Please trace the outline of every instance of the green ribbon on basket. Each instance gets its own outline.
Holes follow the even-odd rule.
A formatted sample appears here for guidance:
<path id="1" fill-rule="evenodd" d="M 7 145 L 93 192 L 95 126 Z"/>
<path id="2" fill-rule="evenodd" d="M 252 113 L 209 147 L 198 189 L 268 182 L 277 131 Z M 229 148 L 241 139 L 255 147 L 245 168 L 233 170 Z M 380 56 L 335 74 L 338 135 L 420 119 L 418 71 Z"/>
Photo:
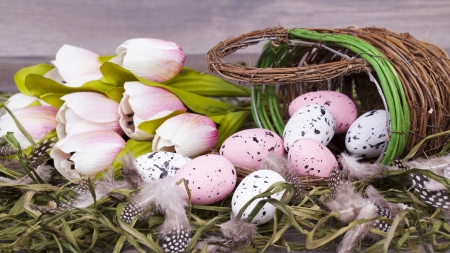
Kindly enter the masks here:
<path id="1" fill-rule="evenodd" d="M 370 64 L 378 77 L 383 94 L 386 100 L 387 107 L 386 109 L 389 113 L 391 122 L 389 134 L 389 143 L 381 161 L 382 164 L 388 164 L 394 159 L 398 158 L 402 153 L 406 145 L 409 132 L 410 132 L 410 113 L 404 90 L 398 74 L 390 62 L 382 53 L 369 43 L 361 39 L 345 34 L 337 34 L 321 33 L 314 31 L 303 29 L 295 28 L 288 31 L 290 40 L 303 40 L 319 42 L 324 44 L 337 46 L 348 49 L 358 55 Z M 252 91 L 253 113 L 255 121 L 259 127 L 277 131 L 276 132 L 282 136 L 285 125 L 280 115 L 275 85 L 266 85 L 264 95 L 262 91 L 262 85 L 255 85 Z M 284 44 L 275 47 L 271 47 L 267 43 L 256 67 L 265 68 L 285 67 L 294 57 L 298 56 L 289 44 Z M 272 123 L 269 119 L 268 113 L 270 113 Z"/>

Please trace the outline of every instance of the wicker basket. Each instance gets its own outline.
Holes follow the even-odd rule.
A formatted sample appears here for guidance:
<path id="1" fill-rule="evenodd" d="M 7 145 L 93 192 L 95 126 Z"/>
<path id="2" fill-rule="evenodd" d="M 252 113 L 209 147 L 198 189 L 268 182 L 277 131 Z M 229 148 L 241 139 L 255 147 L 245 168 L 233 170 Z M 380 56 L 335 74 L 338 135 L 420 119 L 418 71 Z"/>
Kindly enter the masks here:
<path id="1" fill-rule="evenodd" d="M 298 96 L 309 91 L 324 90 L 331 90 L 343 92 L 357 102 L 359 114 L 375 109 L 386 109 L 389 115 L 388 142 L 382 155 L 378 158 L 378 162 L 389 164 L 392 160 L 403 156 L 427 136 L 450 129 L 450 60 L 445 51 L 436 45 L 418 40 L 407 33 L 399 34 L 380 28 L 363 28 L 351 27 L 344 29 L 286 29 L 282 27 L 275 27 L 251 32 L 222 41 L 209 51 L 206 57 L 210 70 L 228 79 L 252 86 L 252 102 L 254 120 L 258 126 L 274 130 L 281 135 L 289 116 L 287 112 L 289 103 Z M 225 62 L 224 58 L 240 49 L 266 41 L 256 68 Z M 448 136 L 425 141 L 417 156 L 437 154 L 448 141 Z M 345 149 L 343 140 L 344 136 L 337 135 L 328 147 L 337 155 Z M 265 108 L 270 108 L 266 113 Z"/>

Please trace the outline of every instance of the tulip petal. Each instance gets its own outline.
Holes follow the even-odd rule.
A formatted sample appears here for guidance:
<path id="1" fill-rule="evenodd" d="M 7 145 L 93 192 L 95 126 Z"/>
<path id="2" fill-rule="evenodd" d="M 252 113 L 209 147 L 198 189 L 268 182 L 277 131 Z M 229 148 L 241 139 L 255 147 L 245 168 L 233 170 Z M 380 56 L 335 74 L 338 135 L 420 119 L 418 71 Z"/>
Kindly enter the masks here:
<path id="1" fill-rule="evenodd" d="M 63 138 L 67 136 L 86 132 L 97 131 L 110 131 L 119 133 L 123 132 L 121 128 L 118 121 L 114 121 L 102 123 L 98 123 L 87 120 L 80 117 L 70 108 L 67 107 L 65 103 L 58 112 L 57 117 L 59 123 L 57 126 L 57 134 L 59 138 Z"/>
<path id="2" fill-rule="evenodd" d="M 179 153 L 189 157 L 193 157 L 204 153 L 212 149 L 216 144 L 218 137 L 218 133 L 215 124 L 211 120 L 204 116 L 196 114 L 186 113 L 171 118 L 165 121 L 156 131 L 158 138 L 154 140 L 154 151 L 158 151 L 173 147 L 177 153 Z"/>
<path id="3" fill-rule="evenodd" d="M 62 151 L 61 149 L 57 147 L 53 147 L 51 151 L 50 152 L 50 156 L 54 161 L 54 165 L 57 171 L 64 177 L 69 180 L 71 180 L 80 177 L 79 172 L 74 169 L 71 168 L 72 162 L 68 161 L 69 158 L 70 160 L 71 155 Z"/>
<path id="4" fill-rule="evenodd" d="M 110 61 L 120 65 L 131 72 L 148 80 L 159 82 L 163 82 L 171 78 L 181 72 L 185 60 L 185 56 L 180 46 L 173 42 L 155 39 L 137 38 L 139 39 L 132 39 L 125 42 L 116 49 L 116 53 L 118 56 L 110 60 Z"/>
<path id="5" fill-rule="evenodd" d="M 55 168 L 59 171 L 63 171 L 61 174 L 70 180 L 77 174 L 67 169 L 68 167 L 67 158 L 74 162 L 74 167 L 78 174 L 93 176 L 99 172 L 108 168 L 112 163 L 116 155 L 122 150 L 126 143 L 120 135 L 114 132 L 96 131 L 98 132 L 89 132 L 68 136 L 65 138 L 59 140 L 55 145 L 50 154 L 50 155 L 55 161 Z"/>
<path id="6" fill-rule="evenodd" d="M 63 84 L 67 83 L 61 76 L 59 73 L 58 68 L 54 67 L 56 68 L 54 68 L 46 73 L 44 76 L 45 77 L 53 80 L 59 83 Z"/>
<path id="7" fill-rule="evenodd" d="M 151 133 L 146 133 L 136 127 L 142 122 L 162 118 L 176 111 L 187 111 L 183 104 L 176 95 L 162 88 L 148 86 L 138 82 L 128 82 L 124 84 L 125 90 L 124 94 L 119 106 L 120 124 L 125 133 L 131 138 L 137 140 L 151 140 L 155 136 Z"/>
<path id="8" fill-rule="evenodd" d="M 8 98 L 8 99 L 5 104 L 11 111 L 29 106 L 29 105 L 38 100 L 38 98 L 34 96 L 29 96 L 22 93 L 17 93 Z M 0 112 L 0 116 L 5 114 L 7 113 L 5 109 L 1 107 Z"/>
<path id="9" fill-rule="evenodd" d="M 57 123 L 56 117 L 57 109 L 53 107 L 47 106 L 35 106 L 33 107 L 27 107 L 15 110 L 14 115 L 21 124 L 27 131 L 31 136 L 35 142 L 38 142 L 51 131 L 55 129 L 58 122 Z M 15 137 L 19 142 L 22 148 L 26 148 L 31 145 L 25 137 L 20 131 L 12 118 L 9 114 L 4 114 L 0 119 L 0 136 L 4 135 L 8 132 L 14 132 Z"/>
<path id="10" fill-rule="evenodd" d="M 125 141 L 124 144 L 120 146 L 113 147 L 103 144 L 99 145 L 92 151 L 88 154 L 79 152 L 72 155 L 71 159 L 75 164 L 76 169 L 81 175 L 94 176 L 98 173 L 106 169 L 111 166 L 114 160 L 118 153 L 122 150 L 125 145 Z"/>
<path id="11" fill-rule="evenodd" d="M 76 92 L 63 96 L 61 99 L 65 101 L 68 107 L 72 109 L 76 114 L 82 118 L 95 122 L 101 123 L 106 122 L 110 122 L 119 119 L 118 109 L 119 103 L 113 100 L 102 94 L 94 92 Z"/>
<path id="12" fill-rule="evenodd" d="M 67 82 L 66 84 L 67 86 L 78 87 L 87 81 L 99 79 L 102 75 L 100 69 L 101 64 L 98 59 L 98 55 L 88 50 L 82 48 L 76 47 L 69 45 L 65 45 L 60 48 L 56 55 L 56 60 L 52 62 L 58 69 L 60 76 Z"/>

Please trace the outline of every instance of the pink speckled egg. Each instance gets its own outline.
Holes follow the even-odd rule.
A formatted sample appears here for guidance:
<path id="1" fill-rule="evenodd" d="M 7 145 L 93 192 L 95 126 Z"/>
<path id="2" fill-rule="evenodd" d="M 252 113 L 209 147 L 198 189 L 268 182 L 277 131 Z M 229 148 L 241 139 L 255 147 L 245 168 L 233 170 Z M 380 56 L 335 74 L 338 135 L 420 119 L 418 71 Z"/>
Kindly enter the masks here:
<path id="1" fill-rule="evenodd" d="M 289 106 L 289 115 L 291 116 L 299 109 L 307 105 L 312 104 L 318 104 L 326 107 L 332 113 L 335 120 L 336 125 L 335 134 L 345 133 L 357 117 L 357 109 L 355 104 L 351 98 L 342 93 L 333 91 L 316 91 L 303 94 L 293 100 Z"/>
<path id="2" fill-rule="evenodd" d="M 235 188 L 237 179 L 236 171 L 234 165 L 227 159 L 223 156 L 211 154 L 207 154 L 198 157 L 188 162 L 178 170 L 174 177 L 176 181 L 184 178 L 188 186 L 191 196 L 191 201 L 193 204 L 204 205 L 209 205 L 220 201 L 226 198 Z M 184 194 L 186 199 L 188 199 L 188 195 L 184 184 L 180 184 L 179 186 Z"/>
<path id="3" fill-rule="evenodd" d="M 234 134 L 225 140 L 220 149 L 219 154 L 225 157 L 235 165 L 251 169 L 256 170 L 264 158 L 273 153 L 280 156 L 284 155 L 283 141 L 281 137 L 274 132 L 269 130 L 258 128 L 253 128 L 240 131 Z"/>
<path id="4" fill-rule="evenodd" d="M 288 153 L 288 161 L 293 169 L 300 175 L 311 175 L 321 177 L 328 177 L 331 172 L 333 168 L 338 168 L 337 160 L 330 150 L 319 142 L 315 140 L 307 138 L 302 138 L 293 143 Z"/>

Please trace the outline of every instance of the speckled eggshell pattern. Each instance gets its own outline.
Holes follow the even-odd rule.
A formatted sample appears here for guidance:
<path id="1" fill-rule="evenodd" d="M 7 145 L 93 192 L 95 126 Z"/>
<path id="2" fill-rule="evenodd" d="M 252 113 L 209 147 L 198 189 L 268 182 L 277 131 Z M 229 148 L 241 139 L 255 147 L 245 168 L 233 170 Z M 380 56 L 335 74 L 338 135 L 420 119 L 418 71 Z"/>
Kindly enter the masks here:
<path id="1" fill-rule="evenodd" d="M 191 160 L 191 159 L 187 157 L 180 154 L 169 152 L 151 152 L 146 154 L 142 155 L 135 159 L 134 163 L 142 178 L 145 182 L 149 182 L 164 178 L 168 176 L 173 177 L 179 169 L 185 164 Z"/>
<path id="2" fill-rule="evenodd" d="M 347 132 L 345 142 L 346 148 L 350 153 L 368 158 L 372 158 L 380 156 L 386 144 L 387 128 L 387 118 L 385 110 L 374 110 L 365 113 L 355 120 Z"/>
<path id="3" fill-rule="evenodd" d="M 314 92 L 310 92 L 303 94 L 296 98 L 290 103 L 289 108 L 289 115 L 291 116 L 299 109 L 307 105 L 312 104 L 316 104 L 324 106 L 332 113 L 335 120 L 336 125 L 335 134 L 345 133 L 357 117 L 357 110 L 356 105 L 353 100 L 346 95 L 342 93 L 334 91 L 316 91 Z"/>
<path id="4" fill-rule="evenodd" d="M 288 153 L 288 162 L 298 175 L 311 175 L 321 177 L 329 177 L 330 174 L 333 168 L 338 168 L 338 164 L 336 158 L 328 148 L 317 141 L 312 139 L 307 138 L 303 138 L 296 141 L 291 147 Z"/>
<path id="5" fill-rule="evenodd" d="M 270 170 L 257 170 L 246 176 L 240 183 L 233 194 L 232 201 L 232 213 L 233 217 L 236 217 L 242 207 L 253 197 L 267 190 L 270 186 L 276 182 L 285 182 L 284 178 L 279 174 Z M 267 202 L 254 217 L 251 223 L 258 224 L 258 225 L 263 224 L 273 219 L 276 208 Z M 255 200 L 246 208 L 241 217 L 242 220 L 246 219 L 260 200 L 268 198 L 267 197 Z M 280 200 L 284 192 L 284 191 L 269 196 L 274 199 Z"/>
<path id="6" fill-rule="evenodd" d="M 335 121 L 333 115 L 328 109 L 321 105 L 311 104 L 303 107 L 296 111 L 289 120 L 286 125 L 283 134 L 284 147 L 288 152 L 291 145 L 300 138 L 310 138 L 318 141 L 326 146 L 330 142 L 334 135 L 335 131 Z"/>
<path id="7" fill-rule="evenodd" d="M 204 205 L 209 205 L 220 201 L 227 197 L 235 188 L 237 177 L 235 167 L 229 160 L 222 156 L 213 154 L 207 154 L 195 158 L 180 168 L 174 177 L 176 181 L 178 181 L 183 178 L 186 180 L 191 196 L 191 201 L 193 204 Z M 179 187 L 185 195 L 185 198 L 188 199 L 188 195 L 184 184 L 180 184 Z"/>
<path id="8" fill-rule="evenodd" d="M 284 153 L 283 140 L 279 135 L 272 131 L 259 128 L 253 128 L 240 131 L 234 134 L 225 140 L 220 149 L 219 154 L 225 157 L 235 165 L 251 169 L 256 170 L 264 158 L 273 153 L 283 157 Z"/>

